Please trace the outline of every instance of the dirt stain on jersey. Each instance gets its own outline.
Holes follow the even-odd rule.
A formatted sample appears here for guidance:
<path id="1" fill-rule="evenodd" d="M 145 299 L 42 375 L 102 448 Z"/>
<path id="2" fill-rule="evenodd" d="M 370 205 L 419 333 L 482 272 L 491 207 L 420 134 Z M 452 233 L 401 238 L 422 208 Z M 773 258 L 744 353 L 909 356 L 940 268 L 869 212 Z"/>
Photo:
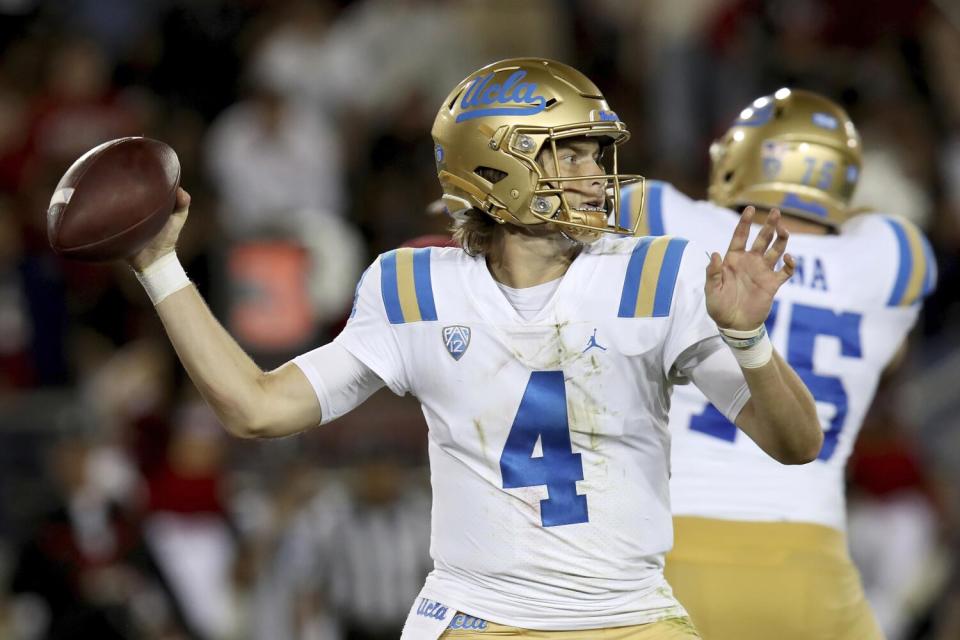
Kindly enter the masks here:
<path id="1" fill-rule="evenodd" d="M 488 463 L 489 461 L 487 453 L 487 446 L 486 437 L 481 420 L 475 418 L 472 422 L 481 446 L 481 451 L 484 458 Z"/>
<path id="2" fill-rule="evenodd" d="M 537 363 L 537 368 L 544 370 L 563 370 L 580 355 L 569 348 L 564 341 L 564 332 L 570 321 L 564 321 L 553 325 L 553 331 L 544 344 L 544 348 L 534 358 L 541 361 Z"/>
<path id="3" fill-rule="evenodd" d="M 533 370 L 545 371 L 552 370 L 563 370 L 577 360 L 581 355 L 579 350 L 571 347 L 564 341 L 564 333 L 571 321 L 563 321 L 549 325 L 525 327 L 521 330 L 511 332 L 507 337 L 507 345 L 513 357 L 525 366 Z"/>
<path id="4" fill-rule="evenodd" d="M 598 450 L 602 435 L 600 427 L 600 417 L 607 413 L 606 409 L 595 400 L 590 390 L 579 379 L 571 377 L 566 379 L 567 384 L 571 387 L 568 396 L 568 408 L 571 430 L 588 435 L 589 448 L 594 451 Z"/>
<path id="5" fill-rule="evenodd" d="M 602 371 L 599 359 L 596 355 L 591 355 L 589 359 L 589 366 L 585 372 L 584 371 L 584 376 L 588 378 L 597 376 L 601 375 Z"/>
<path id="6" fill-rule="evenodd" d="M 564 353 L 563 330 L 567 323 L 563 323 L 555 324 L 555 334 L 554 339 L 555 339 L 558 362 L 564 362 Z"/>

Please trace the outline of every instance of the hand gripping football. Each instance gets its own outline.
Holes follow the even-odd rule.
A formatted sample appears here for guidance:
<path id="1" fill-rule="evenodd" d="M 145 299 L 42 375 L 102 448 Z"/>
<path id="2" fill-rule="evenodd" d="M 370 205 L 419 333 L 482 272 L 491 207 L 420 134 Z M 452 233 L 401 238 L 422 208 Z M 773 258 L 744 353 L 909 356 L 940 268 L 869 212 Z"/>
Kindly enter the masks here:
<path id="1" fill-rule="evenodd" d="M 174 209 L 180 177 L 180 165 L 175 152 L 166 143 L 143 137 L 127 137 L 106 142 L 90 150 L 73 163 L 61 179 L 51 199 L 47 214 L 47 229 L 49 242 L 56 253 L 72 259 L 97 262 L 125 258 L 140 250 L 159 232 Z"/>

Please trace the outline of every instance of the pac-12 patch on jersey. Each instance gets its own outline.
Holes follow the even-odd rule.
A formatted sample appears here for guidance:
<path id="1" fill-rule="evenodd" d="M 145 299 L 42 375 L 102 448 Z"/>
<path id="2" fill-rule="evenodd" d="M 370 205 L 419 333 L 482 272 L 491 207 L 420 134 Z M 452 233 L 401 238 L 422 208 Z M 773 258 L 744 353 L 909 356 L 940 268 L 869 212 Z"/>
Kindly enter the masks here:
<path id="1" fill-rule="evenodd" d="M 443 327 L 442 333 L 444 344 L 449 354 L 457 361 L 464 355 L 470 343 L 471 331 L 469 327 L 458 325 Z"/>

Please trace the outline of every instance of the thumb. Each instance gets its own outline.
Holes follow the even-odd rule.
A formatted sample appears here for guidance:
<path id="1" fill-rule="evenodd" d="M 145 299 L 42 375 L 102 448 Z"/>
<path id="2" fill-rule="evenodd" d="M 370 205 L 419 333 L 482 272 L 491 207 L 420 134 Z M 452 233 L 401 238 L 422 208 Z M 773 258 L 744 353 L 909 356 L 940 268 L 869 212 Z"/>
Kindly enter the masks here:
<path id="1" fill-rule="evenodd" d="M 174 210 L 174 213 L 180 213 L 188 210 L 191 202 L 191 196 L 186 190 L 181 187 L 177 188 Z"/>
<path id="2" fill-rule="evenodd" d="M 718 252 L 713 252 L 710 257 L 710 261 L 706 269 L 706 284 L 707 288 L 716 289 L 722 285 L 723 277 L 723 260 Z"/>

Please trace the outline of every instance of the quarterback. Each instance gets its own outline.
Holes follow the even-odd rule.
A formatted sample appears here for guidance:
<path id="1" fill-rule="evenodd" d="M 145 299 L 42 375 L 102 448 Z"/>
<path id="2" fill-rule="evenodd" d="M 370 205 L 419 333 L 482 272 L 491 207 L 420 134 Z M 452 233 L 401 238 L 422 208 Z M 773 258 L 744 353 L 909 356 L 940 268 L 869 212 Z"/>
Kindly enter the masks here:
<path id="1" fill-rule="evenodd" d="M 922 300 L 935 287 L 935 263 L 923 234 L 907 220 L 876 213 L 853 215 L 848 206 L 861 169 L 861 143 L 853 123 L 842 108 L 820 95 L 800 90 L 783 89 L 752 102 L 713 147 L 709 202 L 694 202 L 664 183 L 648 182 L 641 232 L 684 235 L 710 250 L 723 250 L 725 239 L 738 224 L 737 210 L 752 205 L 761 213 L 778 207 L 783 213 L 797 267 L 791 280 L 778 292 L 765 324 L 773 340 L 815 396 L 825 442 L 813 464 L 790 468 L 771 461 L 758 444 L 743 436 L 710 400 L 693 388 L 677 388 L 669 413 L 673 438 L 671 491 L 676 543 L 667 560 L 666 576 L 704 637 L 725 640 L 769 639 L 869 640 L 883 637 L 866 602 L 858 574 L 848 555 L 845 533 L 844 467 L 883 370 L 892 362 L 916 319 Z M 640 194 L 626 191 L 624 204 Z"/>
<path id="2" fill-rule="evenodd" d="M 299 432 L 345 414 L 381 387 L 419 398 L 428 427 L 433 496 L 431 551 L 435 566 L 409 613 L 403 639 L 501 637 L 664 639 L 699 638 L 663 576 L 663 559 L 672 537 L 668 491 L 668 414 L 672 386 L 691 381 L 778 464 L 807 464 L 820 452 L 822 437 L 812 396 L 796 374 L 773 349 L 763 326 L 777 289 L 794 274 L 795 262 L 785 252 L 787 233 L 774 213 L 754 241 L 747 245 L 752 210 L 731 233 L 725 255 L 707 256 L 682 238 L 639 238 L 615 221 L 622 187 L 642 179 L 617 173 L 617 149 L 629 132 L 591 81 L 568 65 L 527 57 L 491 64 L 466 77 L 442 104 L 432 129 L 438 175 L 462 248 L 403 248 L 380 255 L 360 279 L 350 320 L 337 339 L 270 372 L 261 371 L 213 318 L 177 261 L 173 248 L 187 214 L 188 196 L 181 192 L 179 211 L 154 243 L 131 260 L 190 376 L 230 432 L 242 437 L 275 437 Z"/>

